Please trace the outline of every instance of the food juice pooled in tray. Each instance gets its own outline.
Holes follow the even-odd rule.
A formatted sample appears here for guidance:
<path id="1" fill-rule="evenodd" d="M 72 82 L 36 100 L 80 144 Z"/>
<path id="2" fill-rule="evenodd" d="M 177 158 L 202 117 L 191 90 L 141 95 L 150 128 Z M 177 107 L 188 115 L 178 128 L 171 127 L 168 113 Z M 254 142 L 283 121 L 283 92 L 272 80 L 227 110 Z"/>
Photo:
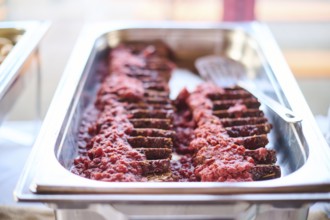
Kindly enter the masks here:
<path id="1" fill-rule="evenodd" d="M 190 93 L 184 88 L 175 101 L 170 100 L 168 82 L 175 65 L 170 58 L 171 54 L 166 45 L 159 42 L 152 43 L 130 43 L 122 44 L 110 51 L 109 60 L 109 68 L 104 70 L 109 72 L 101 83 L 94 103 L 87 108 L 81 123 L 78 139 L 79 155 L 74 161 L 71 171 L 76 174 L 89 179 L 104 181 L 121 181 L 125 182 L 140 181 L 176 181 L 180 182 L 193 181 L 213 181 L 224 182 L 251 181 L 278 178 L 280 174 L 280 168 L 276 164 L 276 152 L 266 148 L 268 141 L 267 135 L 272 127 L 259 109 L 260 103 L 248 92 L 238 87 L 228 88 L 221 88 L 211 83 L 203 83 Z"/>

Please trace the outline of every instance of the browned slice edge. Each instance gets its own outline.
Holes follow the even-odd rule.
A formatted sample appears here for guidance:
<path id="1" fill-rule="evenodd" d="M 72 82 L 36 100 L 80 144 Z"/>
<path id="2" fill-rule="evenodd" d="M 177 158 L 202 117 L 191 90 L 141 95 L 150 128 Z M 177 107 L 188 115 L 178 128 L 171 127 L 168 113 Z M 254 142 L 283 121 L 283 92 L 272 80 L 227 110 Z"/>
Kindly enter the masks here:
<path id="1" fill-rule="evenodd" d="M 158 71 L 154 71 L 148 70 L 139 69 L 137 70 L 137 69 L 135 70 L 127 73 L 127 76 L 139 79 L 139 80 L 147 77 L 150 78 L 160 78 L 159 75 Z"/>
<path id="2" fill-rule="evenodd" d="M 247 137 L 243 137 L 233 138 L 234 143 L 241 145 L 242 145 L 247 149 L 256 149 L 261 147 L 265 147 L 269 142 L 267 135 L 263 134 L 261 135 L 256 135 Z"/>
<path id="3" fill-rule="evenodd" d="M 155 76 L 140 76 L 138 79 L 144 83 L 149 83 L 153 82 L 160 83 L 164 82 L 164 78 L 160 77 L 159 76 L 159 75 Z"/>
<path id="4" fill-rule="evenodd" d="M 277 160 L 276 155 L 276 151 L 274 150 L 264 149 L 260 148 L 256 150 L 246 150 L 245 153 L 246 156 L 249 156 L 253 158 L 256 164 L 274 164 Z"/>
<path id="5" fill-rule="evenodd" d="M 158 97 L 167 98 L 169 97 L 169 93 L 165 91 L 163 91 L 149 90 L 145 89 L 144 92 L 144 96 L 147 97 Z"/>
<path id="6" fill-rule="evenodd" d="M 272 127 L 272 125 L 268 123 L 264 123 L 266 124 L 247 125 L 235 126 L 225 128 L 225 129 L 230 137 L 245 137 L 249 136 L 265 134 L 269 133 Z"/>
<path id="7" fill-rule="evenodd" d="M 167 158 L 171 159 L 172 155 L 172 150 L 167 148 L 136 148 L 136 150 L 145 155 L 148 160 L 162 159 L 166 159 Z"/>
<path id="8" fill-rule="evenodd" d="M 213 114 L 218 117 L 221 118 L 234 118 L 251 117 L 263 117 L 264 115 L 264 114 L 261 110 L 257 109 L 246 109 L 248 110 L 241 111 L 237 111 L 233 112 L 225 110 L 219 110 L 213 111 Z"/>
<path id="9" fill-rule="evenodd" d="M 158 83 L 150 82 L 148 83 L 144 83 L 143 86 L 145 89 L 160 91 L 168 91 L 168 85 L 165 83 Z"/>
<path id="10" fill-rule="evenodd" d="M 171 103 L 171 102 L 168 98 L 160 97 L 145 97 L 143 101 L 144 101 L 143 104 L 146 105 L 150 105 L 148 104 L 154 105 L 152 104 L 161 105 L 170 105 Z M 135 100 L 135 102 L 138 101 L 131 98 L 123 98 L 118 101 L 123 102 L 134 103 Z M 137 104 L 139 104 L 138 102 Z"/>
<path id="11" fill-rule="evenodd" d="M 172 138 L 172 140 L 175 136 L 175 131 L 169 130 L 158 129 L 152 128 L 135 128 L 128 134 L 131 136 L 135 136 L 152 137 L 163 137 Z"/>
<path id="12" fill-rule="evenodd" d="M 258 165 L 254 167 L 250 171 L 253 176 L 253 180 L 257 181 L 262 180 L 266 180 L 278 178 L 281 176 L 281 171 L 279 166 L 277 165 Z"/>
<path id="13" fill-rule="evenodd" d="M 128 137 L 127 140 L 130 145 L 134 148 L 171 148 L 173 147 L 173 143 L 171 138 L 159 137 L 143 137 L 139 136 L 137 137 Z"/>
<path id="14" fill-rule="evenodd" d="M 139 162 L 142 168 L 142 171 L 143 175 L 158 174 L 160 174 L 168 172 L 170 169 L 170 159 L 160 159 L 156 160 L 152 160 L 142 161 Z"/>
<path id="15" fill-rule="evenodd" d="M 242 90 L 225 90 L 224 92 L 220 93 L 214 93 L 208 94 L 208 97 L 212 100 L 216 100 L 233 99 L 240 99 L 245 98 L 252 97 L 252 95 L 246 91 Z"/>
<path id="16" fill-rule="evenodd" d="M 239 126 L 244 125 L 262 124 L 267 122 L 267 118 L 263 117 L 248 117 L 246 118 L 230 118 L 220 119 L 221 124 L 225 127 Z"/>
<path id="17" fill-rule="evenodd" d="M 163 110 L 159 109 L 155 110 L 141 109 L 135 109 L 131 111 L 130 112 L 131 116 L 132 114 L 132 118 L 160 118 L 158 119 L 167 118 L 172 118 L 173 116 L 173 111 L 171 110 Z"/>
<path id="18" fill-rule="evenodd" d="M 171 102 L 168 98 L 156 97 L 146 97 L 145 99 L 146 103 L 151 104 L 170 104 Z"/>
<path id="19" fill-rule="evenodd" d="M 140 103 L 131 103 L 126 106 L 126 109 L 130 110 L 137 109 L 147 109 L 151 110 L 158 109 L 169 110 L 173 109 L 173 106 L 169 104 L 156 104 Z"/>
<path id="20" fill-rule="evenodd" d="M 144 118 L 140 119 L 130 119 L 130 122 L 133 124 L 134 128 L 150 128 L 163 129 L 168 130 L 172 128 L 172 124 L 170 119 L 151 119 Z"/>
<path id="21" fill-rule="evenodd" d="M 237 104 L 241 104 L 246 106 L 247 108 L 252 109 L 257 109 L 260 107 L 260 103 L 256 98 L 252 97 L 249 98 L 232 100 L 222 100 L 214 101 L 213 104 L 213 110 L 223 110 L 228 109 L 233 106 Z"/>

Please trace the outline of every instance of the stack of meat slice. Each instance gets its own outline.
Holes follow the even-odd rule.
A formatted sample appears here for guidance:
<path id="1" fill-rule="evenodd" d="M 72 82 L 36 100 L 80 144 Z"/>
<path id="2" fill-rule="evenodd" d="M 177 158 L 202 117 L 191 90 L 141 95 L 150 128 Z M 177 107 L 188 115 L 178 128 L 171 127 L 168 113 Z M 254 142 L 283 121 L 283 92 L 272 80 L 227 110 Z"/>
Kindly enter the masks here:
<path id="1" fill-rule="evenodd" d="M 218 118 L 209 120 L 216 120 L 212 125 L 205 125 L 212 127 L 210 130 L 214 129 L 213 125 L 219 123 L 219 134 L 222 138 L 222 145 L 228 148 L 232 148 L 231 153 L 234 151 L 237 155 L 233 156 L 241 156 L 240 163 L 246 162 L 247 165 L 242 166 L 237 164 L 234 166 L 239 166 L 241 170 L 247 169 L 253 180 L 263 180 L 277 178 L 281 176 L 280 167 L 274 164 L 276 161 L 276 154 L 274 150 L 269 150 L 265 147 L 268 142 L 267 133 L 269 133 L 272 127 L 264 116 L 264 113 L 259 109 L 260 105 L 259 101 L 249 93 L 241 88 L 237 87 L 229 88 L 216 88 L 210 89 L 213 85 L 205 86 L 200 87 L 199 93 L 204 93 L 211 102 L 212 114 Z M 207 163 L 207 159 L 216 158 L 215 154 L 216 150 L 220 156 L 223 163 L 227 163 L 227 160 L 233 160 L 228 163 L 236 163 L 237 157 L 235 159 L 222 157 L 221 154 L 227 154 L 229 151 L 221 149 L 219 151 L 213 146 L 211 154 L 207 149 L 198 150 L 195 156 L 195 161 L 198 171 L 198 166 Z M 241 168 L 245 166 L 249 168 Z M 207 137 L 208 141 L 211 138 Z M 241 146 L 245 147 L 242 150 Z M 250 177 L 244 176 L 248 179 Z"/>
<path id="2" fill-rule="evenodd" d="M 116 63 L 112 67 L 112 72 L 120 72 L 124 73 L 128 76 L 141 82 L 143 89 L 143 98 L 140 100 L 127 100 L 125 108 L 128 112 L 129 121 L 133 125 L 133 129 L 126 133 L 130 136 L 126 139 L 132 148 L 145 155 L 148 165 L 147 169 L 145 169 L 144 175 L 160 174 L 165 173 L 170 171 L 170 163 L 172 152 L 174 133 L 172 129 L 173 115 L 173 107 L 169 98 L 168 80 L 175 65 L 169 60 L 170 52 L 165 45 L 159 42 L 153 43 L 130 43 L 117 48 L 112 54 L 112 63 Z M 128 52 L 124 58 L 124 62 L 118 58 L 118 50 L 120 54 L 122 49 Z M 121 62 L 123 65 L 114 66 Z M 135 57 L 132 59 L 127 59 L 130 57 Z"/>
<path id="3" fill-rule="evenodd" d="M 105 181 L 147 181 L 147 176 L 163 174 L 170 171 L 170 163 L 173 144 L 174 131 L 172 131 L 172 125 L 173 107 L 169 98 L 169 92 L 167 82 L 174 66 L 168 58 L 167 50 L 160 44 L 137 44 L 133 43 L 118 46 L 110 52 L 110 73 L 102 82 L 95 101 L 94 105 L 87 110 L 83 119 L 78 137 L 79 141 L 80 155 L 74 162 L 72 172 L 87 178 Z"/>
<path id="4" fill-rule="evenodd" d="M 205 83 L 197 87 L 195 92 L 190 93 L 186 90 L 178 96 L 174 108 L 169 97 L 168 81 L 175 65 L 170 61 L 171 54 L 163 43 L 133 43 L 120 44 L 110 51 L 109 62 L 109 72 L 101 83 L 95 101 L 86 111 L 82 120 L 78 136 L 79 155 L 74 161 L 72 172 L 83 177 L 103 181 L 211 181 L 245 181 L 262 180 L 280 177 L 280 168 L 276 164 L 276 152 L 265 148 L 268 142 L 267 134 L 272 127 L 259 109 L 260 105 L 257 99 L 241 88 L 220 88 L 211 83 Z M 173 146 L 180 159 L 172 160 L 172 150 Z"/>

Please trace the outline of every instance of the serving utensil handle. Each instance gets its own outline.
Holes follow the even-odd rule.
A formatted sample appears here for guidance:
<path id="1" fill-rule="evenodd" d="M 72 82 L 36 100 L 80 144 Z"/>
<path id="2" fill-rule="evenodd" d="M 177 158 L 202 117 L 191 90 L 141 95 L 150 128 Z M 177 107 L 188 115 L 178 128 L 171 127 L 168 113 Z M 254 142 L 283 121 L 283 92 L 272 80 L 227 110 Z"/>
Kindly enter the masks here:
<path id="1" fill-rule="evenodd" d="M 260 100 L 260 102 L 266 105 L 278 115 L 285 121 L 289 123 L 297 123 L 303 120 L 302 119 L 302 118 L 298 116 L 292 111 L 276 101 L 261 92 L 257 89 L 247 83 L 240 81 L 237 84 L 241 87 L 249 92 L 253 95 Z"/>

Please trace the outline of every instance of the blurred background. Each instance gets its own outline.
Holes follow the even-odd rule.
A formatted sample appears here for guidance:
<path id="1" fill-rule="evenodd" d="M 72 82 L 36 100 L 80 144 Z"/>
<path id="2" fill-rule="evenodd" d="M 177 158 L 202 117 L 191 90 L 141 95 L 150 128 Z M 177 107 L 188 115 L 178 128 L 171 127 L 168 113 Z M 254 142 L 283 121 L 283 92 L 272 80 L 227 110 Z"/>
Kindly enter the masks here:
<path id="1" fill-rule="evenodd" d="M 41 120 L 45 115 L 55 90 L 83 25 L 88 22 L 111 20 L 120 22 L 124 20 L 162 21 L 207 22 L 236 21 L 244 21 L 257 20 L 265 23 L 269 26 L 302 90 L 314 115 L 327 115 L 330 101 L 330 0 L 138 0 L 92 0 L 0 0 L 0 20 L 5 21 L 36 20 L 48 20 L 53 24 L 40 44 L 41 82 Z M 26 104 L 35 94 L 35 86 L 30 86 L 18 99 L 16 105 L 9 114 L 8 118 L 14 120 L 31 120 L 35 115 L 35 106 Z"/>
<path id="2" fill-rule="evenodd" d="M 114 20 L 159 20 L 216 22 L 226 20 L 250 20 L 254 19 L 267 23 L 274 35 L 314 114 L 326 115 L 330 104 L 330 0 L 222 0 L 123 0 L 119 1 L 113 0 L 9 0 L 1 0 L 0 19 L 5 20 L 50 20 L 53 24 L 40 46 L 41 55 L 42 85 L 42 116 L 46 113 L 47 109 L 80 31 L 84 23 L 93 21 Z M 19 118 L 22 113 L 28 114 L 26 107 L 24 112 L 13 112 L 15 118 Z"/>
<path id="3" fill-rule="evenodd" d="M 322 128 L 330 130 L 330 116 L 327 117 L 330 103 L 330 0 L 138 0 L 8 0 L 0 0 L 0 21 L 36 20 L 48 20 L 53 24 L 40 44 L 41 91 L 40 95 L 41 101 L 40 121 L 44 117 L 83 25 L 88 22 L 110 20 L 119 22 L 124 20 L 163 21 L 215 22 L 228 21 L 242 21 L 257 20 L 265 23 L 269 26 L 283 53 L 312 111 Z M 31 86 L 19 97 L 17 102 L 7 117 L 8 121 L 0 127 L 0 145 L 2 151 L 0 169 L 7 171 L 0 175 L 0 205 L 14 204 L 12 192 L 23 167 L 38 129 L 31 130 L 31 124 L 22 124 L 21 122 L 35 119 L 35 105 L 27 104 L 35 95 L 36 84 Z M 16 166 L 12 166 L 12 160 L 16 160 Z M 11 159 L 14 152 L 16 157 Z"/>

